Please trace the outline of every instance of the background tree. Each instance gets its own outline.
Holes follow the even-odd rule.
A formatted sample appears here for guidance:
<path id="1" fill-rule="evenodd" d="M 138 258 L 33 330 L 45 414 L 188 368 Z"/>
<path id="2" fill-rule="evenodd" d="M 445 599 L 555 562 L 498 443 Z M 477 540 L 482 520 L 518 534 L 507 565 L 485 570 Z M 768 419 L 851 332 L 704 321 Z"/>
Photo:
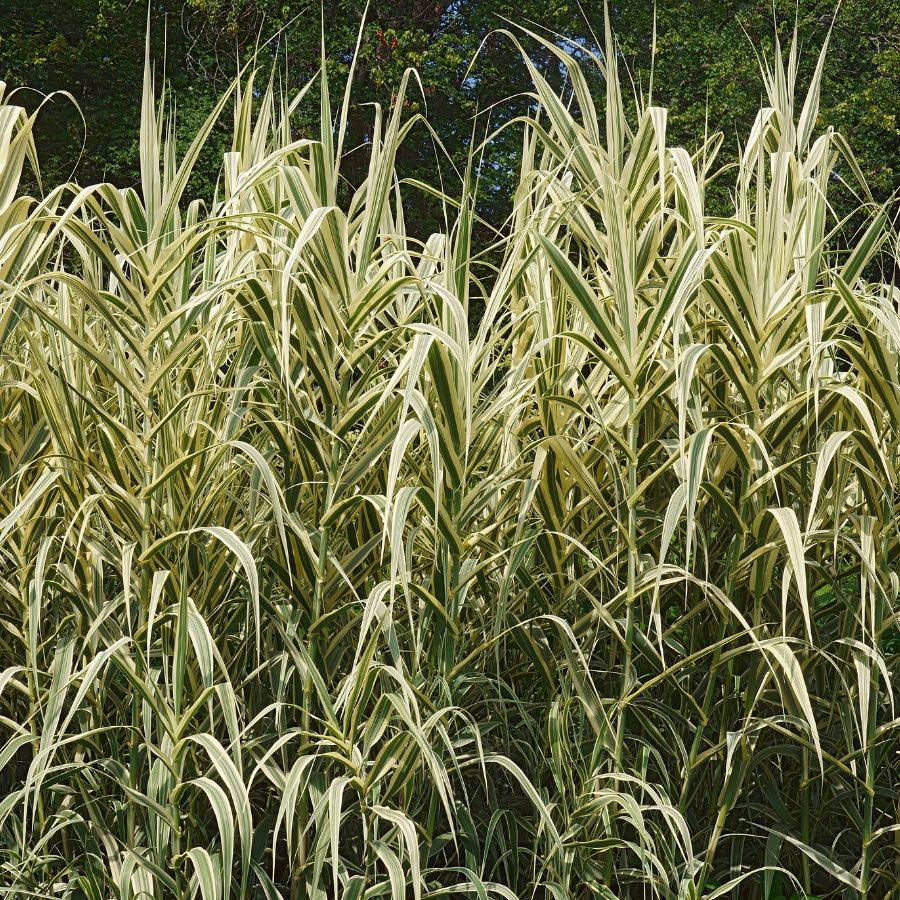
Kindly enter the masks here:
<path id="1" fill-rule="evenodd" d="M 710 120 L 726 130 L 720 162 L 733 160 L 758 108 L 762 88 L 756 53 L 770 51 L 774 33 L 787 40 L 796 22 L 807 69 L 815 63 L 815 51 L 835 21 L 825 73 L 819 126 L 833 125 L 848 136 L 878 201 L 888 198 L 900 183 L 900 124 L 896 113 L 900 88 L 900 2 L 896 0 L 846 0 L 835 15 L 835 0 L 755 2 L 692 0 L 621 0 L 610 5 L 614 28 L 637 90 L 652 88 L 655 101 L 669 106 L 671 140 L 696 146 Z M 423 111 L 458 169 L 464 169 L 470 144 L 525 109 L 528 75 L 507 39 L 493 31 L 508 24 L 529 25 L 591 47 L 602 32 L 602 4 L 546 4 L 537 0 L 381 0 L 369 9 L 356 67 L 354 101 L 346 147 L 365 146 L 372 119 L 371 102 L 389 106 L 405 67 L 416 67 L 423 89 L 408 96 L 409 114 Z M 41 113 L 36 134 L 44 177 L 49 184 L 68 178 L 75 168 L 82 184 L 105 179 L 121 185 L 137 182 L 136 132 L 148 8 L 135 0 L 8 0 L 0 11 L 0 76 L 13 86 L 26 86 L 42 93 L 70 90 L 82 113 L 68 100 L 57 96 Z M 190 136 L 235 72 L 262 45 L 260 61 L 296 86 L 310 79 L 320 65 L 320 13 L 315 3 L 285 0 L 151 0 L 149 12 L 153 57 L 164 70 L 177 102 L 179 132 Z M 519 134 L 510 128 L 493 141 L 478 176 L 481 212 L 493 223 L 503 221 L 518 164 Z M 332 0 L 323 10 L 328 63 L 338 78 L 350 68 L 364 6 L 356 0 Z M 401 148 L 399 171 L 406 176 L 430 181 L 437 165 L 450 189 L 457 175 L 421 125 L 416 137 Z M 212 195 L 229 127 L 223 122 L 196 171 L 192 191 Z M 441 226 L 434 201 L 424 194 L 411 208 L 410 230 L 421 235 Z M 558 86 L 566 77 L 545 47 L 524 41 L 540 72 Z M 856 206 L 848 192 L 835 194 L 839 215 Z M 365 170 L 365 151 L 346 176 L 360 178 Z M 730 187 L 726 177 L 717 187 L 722 200 Z M 657 33 L 655 63 L 651 64 L 655 16 Z M 38 103 L 39 92 L 23 102 Z M 298 120 L 298 130 L 313 126 Z"/>

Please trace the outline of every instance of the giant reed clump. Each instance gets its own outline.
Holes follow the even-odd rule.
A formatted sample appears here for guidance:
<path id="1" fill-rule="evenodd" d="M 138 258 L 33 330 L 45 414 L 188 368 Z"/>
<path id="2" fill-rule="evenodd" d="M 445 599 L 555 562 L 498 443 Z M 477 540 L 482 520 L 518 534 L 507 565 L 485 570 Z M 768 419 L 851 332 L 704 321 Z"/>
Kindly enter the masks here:
<path id="1" fill-rule="evenodd" d="M 320 134 L 297 139 L 289 122 L 297 103 L 248 78 L 235 84 L 181 160 L 147 66 L 140 134 L 140 187 L 60 185 L 37 202 L 16 191 L 31 146 L 29 118 L 8 99 L 0 110 L 0 883 L 8 897 L 167 898 L 617 898 L 781 897 L 797 890 L 828 896 L 888 897 L 899 881 L 897 655 L 899 291 L 870 274 L 898 256 L 888 211 L 861 201 L 869 225 L 842 252 L 827 197 L 836 157 L 854 167 L 846 142 L 816 128 L 821 62 L 803 99 L 797 95 L 796 50 L 763 71 L 767 100 L 743 146 L 728 218 L 705 212 L 704 189 L 717 172 L 715 135 L 694 152 L 667 144 L 665 110 L 639 100 L 627 116 L 608 34 L 604 98 L 591 97 L 577 64 L 556 49 L 572 95 L 558 96 L 532 68 L 537 114 L 522 121 L 523 163 L 497 271 L 483 280 L 472 256 L 475 177 L 445 203 L 452 226 L 422 243 L 407 235 L 394 154 L 414 126 L 402 109 L 374 110 L 367 178 L 346 206 L 338 205 L 348 93 L 336 116 L 323 78 Z M 210 207 L 183 195 L 194 160 L 229 98 L 236 112 L 218 196 Z"/>

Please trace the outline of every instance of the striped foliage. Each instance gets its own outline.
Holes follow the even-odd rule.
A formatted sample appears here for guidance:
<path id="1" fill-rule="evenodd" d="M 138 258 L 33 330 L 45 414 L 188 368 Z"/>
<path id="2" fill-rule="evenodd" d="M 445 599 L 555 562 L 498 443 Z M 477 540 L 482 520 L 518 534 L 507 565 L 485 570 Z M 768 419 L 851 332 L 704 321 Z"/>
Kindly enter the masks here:
<path id="1" fill-rule="evenodd" d="M 28 117 L 8 96 L 0 112 L 0 892 L 8 897 L 362 900 L 381 898 L 678 898 L 890 895 L 900 879 L 897 710 L 900 415 L 900 296 L 886 275 L 899 259 L 889 210 L 873 206 L 859 182 L 861 231 L 850 236 L 827 205 L 836 159 L 855 170 L 846 141 L 816 128 L 821 58 L 805 96 L 798 89 L 796 48 L 763 68 L 766 98 L 736 169 L 719 168 L 715 135 L 693 152 L 667 143 L 665 109 L 624 97 L 609 33 L 600 66 L 607 95 L 593 98 L 577 63 L 549 43 L 569 75 L 562 97 L 532 68 L 534 114 L 520 120 L 524 156 L 510 220 L 497 228 L 490 266 L 472 248 L 477 178 L 470 170 L 457 197 L 429 187 L 449 226 L 423 243 L 405 231 L 403 195 L 426 186 L 400 182 L 393 167 L 398 145 L 427 132 L 402 110 L 415 73 L 407 73 L 392 110 L 373 109 L 367 178 L 345 203 L 340 188 L 349 90 L 333 105 L 326 80 L 287 98 L 251 75 L 235 82 L 181 159 L 148 63 L 140 128 L 141 182 L 137 188 L 58 186 L 36 201 L 18 191 L 22 167 L 35 158 Z M 234 108 L 233 142 L 212 204 L 185 196 L 193 164 L 227 103 Z M 291 114 L 313 92 L 321 99 L 321 129 L 314 139 L 291 132 Z M 710 216 L 703 197 L 712 178 L 733 179 L 732 215 Z"/>

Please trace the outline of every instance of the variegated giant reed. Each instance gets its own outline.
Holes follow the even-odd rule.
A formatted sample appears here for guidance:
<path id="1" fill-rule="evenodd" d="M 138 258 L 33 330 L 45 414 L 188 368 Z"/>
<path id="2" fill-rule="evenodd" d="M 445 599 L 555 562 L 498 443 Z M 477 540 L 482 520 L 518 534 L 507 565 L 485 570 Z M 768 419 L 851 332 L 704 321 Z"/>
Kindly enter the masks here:
<path id="1" fill-rule="evenodd" d="M 417 84 L 408 72 L 392 111 L 374 110 L 368 147 L 343 146 L 351 89 L 333 106 L 325 76 L 292 99 L 247 75 L 237 81 L 180 159 L 148 63 L 140 128 L 141 183 L 135 187 L 58 185 L 38 201 L 19 195 L 22 166 L 36 161 L 28 116 L 7 97 L 0 117 L 0 895 L 18 898 L 289 900 L 404 898 L 777 898 L 795 893 L 885 899 L 900 882 L 898 682 L 898 455 L 900 323 L 892 210 L 873 205 L 843 137 L 816 129 L 821 59 L 806 93 L 798 91 L 796 48 L 763 68 L 765 100 L 735 171 L 717 166 L 715 134 L 693 151 L 666 143 L 666 111 L 642 96 L 624 102 L 611 35 L 597 56 L 607 96 L 591 97 L 577 63 L 549 42 L 569 77 L 562 97 L 532 68 L 534 114 L 519 120 L 524 158 L 509 222 L 478 223 L 476 153 L 459 195 L 399 180 L 393 164 L 399 143 L 428 133 L 400 102 Z M 234 108 L 233 139 L 212 204 L 185 196 L 192 165 L 227 103 Z M 446 211 L 447 231 L 419 242 L 404 228 L 404 195 L 425 188 Z M 837 159 L 860 197 L 861 231 L 834 220 L 827 201 Z M 342 203 L 341 162 L 349 150 L 368 154 L 368 178 Z M 732 179 L 733 210 L 710 216 L 703 198 L 712 178 Z M 295 135 L 290 115 L 316 94 L 322 110 L 318 135 Z M 471 249 L 474 227 L 497 235 L 487 258 Z"/>

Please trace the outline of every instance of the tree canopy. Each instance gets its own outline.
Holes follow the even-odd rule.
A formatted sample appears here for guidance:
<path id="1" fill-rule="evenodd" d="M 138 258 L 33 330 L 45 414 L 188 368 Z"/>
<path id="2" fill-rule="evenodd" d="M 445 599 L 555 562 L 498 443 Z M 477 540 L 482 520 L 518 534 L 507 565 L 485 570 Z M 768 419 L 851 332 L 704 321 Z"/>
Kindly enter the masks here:
<path id="1" fill-rule="evenodd" d="M 562 85 L 566 77 L 553 56 L 520 29 L 556 34 L 566 46 L 596 47 L 602 31 L 603 4 L 549 3 L 526 0 L 383 0 L 367 9 L 358 0 L 331 0 L 323 7 L 297 0 L 151 0 L 149 5 L 131 0 L 8 0 L 0 14 L 0 79 L 35 91 L 18 101 L 35 107 L 44 95 L 65 90 L 43 106 L 36 129 L 42 169 L 49 183 L 63 180 L 76 169 L 81 184 L 105 179 L 120 185 L 136 183 L 138 171 L 136 139 L 146 28 L 149 21 L 152 57 L 165 75 L 177 104 L 179 132 L 191 136 L 239 67 L 256 57 L 261 68 L 295 87 L 312 78 L 320 64 L 323 31 L 328 64 L 338 80 L 356 58 L 348 147 L 365 143 L 375 101 L 389 108 L 404 69 L 416 68 L 422 88 L 409 94 L 409 113 L 426 112 L 434 135 L 421 125 L 401 151 L 398 170 L 409 178 L 432 176 L 438 164 L 442 178 L 453 181 L 454 169 L 436 149 L 442 144 L 458 170 L 464 170 L 470 146 L 526 108 L 529 75 L 512 40 L 499 30 L 512 30 L 543 75 Z M 776 36 L 785 42 L 796 26 L 802 49 L 801 68 L 812 69 L 820 44 L 832 30 L 823 82 L 820 127 L 832 125 L 847 136 L 878 201 L 888 198 L 900 184 L 900 125 L 896 107 L 900 89 L 900 2 L 896 0 L 846 0 L 836 12 L 834 0 L 751 2 L 718 0 L 620 0 L 610 5 L 613 28 L 636 89 L 668 107 L 671 140 L 697 147 L 709 120 L 725 130 L 720 162 L 733 160 L 752 123 L 763 91 L 757 54 L 769 52 Z M 492 139 L 479 170 L 479 205 L 492 221 L 502 221 L 517 172 L 520 136 L 512 127 Z M 212 196 L 230 124 L 223 121 L 195 174 L 194 191 Z M 423 195 L 409 227 L 426 231 L 441 224 L 433 219 L 439 206 Z M 358 52 L 356 46 L 363 13 L 367 12 Z M 365 171 L 362 152 L 357 175 Z"/>

